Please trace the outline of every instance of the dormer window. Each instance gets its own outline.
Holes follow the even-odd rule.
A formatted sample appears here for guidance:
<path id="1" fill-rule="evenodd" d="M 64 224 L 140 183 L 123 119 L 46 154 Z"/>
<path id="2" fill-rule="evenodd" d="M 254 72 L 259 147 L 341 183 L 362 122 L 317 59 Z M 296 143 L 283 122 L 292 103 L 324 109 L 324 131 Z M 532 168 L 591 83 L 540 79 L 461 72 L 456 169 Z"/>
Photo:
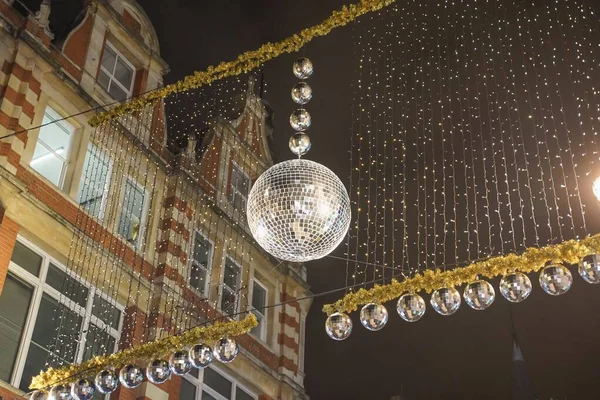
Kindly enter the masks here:
<path id="1" fill-rule="evenodd" d="M 131 63 L 108 42 L 106 42 L 98 77 L 98 82 L 115 100 L 122 101 L 128 98 L 132 95 L 134 81 L 135 69 Z"/>

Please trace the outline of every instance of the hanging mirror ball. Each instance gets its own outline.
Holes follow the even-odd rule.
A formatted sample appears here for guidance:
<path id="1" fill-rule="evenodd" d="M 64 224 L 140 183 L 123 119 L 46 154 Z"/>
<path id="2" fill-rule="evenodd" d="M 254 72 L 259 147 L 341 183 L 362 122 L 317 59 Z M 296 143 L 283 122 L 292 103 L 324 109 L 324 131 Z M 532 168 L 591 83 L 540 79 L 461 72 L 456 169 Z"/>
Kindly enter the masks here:
<path id="1" fill-rule="evenodd" d="M 87 379 L 80 379 L 71 385 L 71 395 L 74 400 L 89 400 L 93 398 L 95 393 L 95 388 L 93 382 Z"/>
<path id="2" fill-rule="evenodd" d="M 349 337 L 352 331 L 353 326 L 351 318 L 346 314 L 337 312 L 330 315 L 327 319 L 325 325 L 325 329 L 328 336 L 332 339 L 339 341 L 343 340 Z"/>
<path id="3" fill-rule="evenodd" d="M 587 282 L 591 284 L 600 284 L 600 256 L 597 254 L 589 254 L 582 258 L 580 262 L 578 267 L 578 271 L 581 277 Z"/>
<path id="4" fill-rule="evenodd" d="M 46 393 L 42 391 L 38 390 L 37 390 L 33 392 L 32 392 L 29 398 L 29 400 L 46 400 L 47 398 Z"/>
<path id="5" fill-rule="evenodd" d="M 52 388 L 49 393 L 49 399 L 52 400 L 70 400 L 71 396 L 70 389 L 68 385 L 64 385 L 60 384 L 62 385 L 57 385 Z"/>
<path id="6" fill-rule="evenodd" d="M 362 307 L 360 314 L 360 321 L 363 326 L 367 329 L 373 331 L 377 331 L 383 328 L 386 324 L 388 320 L 388 311 L 383 305 L 374 303 L 370 303 Z"/>
<path id="7" fill-rule="evenodd" d="M 192 365 L 189 358 L 189 352 L 182 350 L 177 351 L 171 355 L 169 362 L 172 373 L 179 376 L 185 375 L 187 373 L 191 370 Z"/>
<path id="8" fill-rule="evenodd" d="M 295 76 L 299 79 L 307 79 L 312 75 L 313 71 L 313 64 L 307 57 L 303 57 L 296 60 L 293 65 L 293 72 Z"/>
<path id="9" fill-rule="evenodd" d="M 289 147 L 292 152 L 296 155 L 301 156 L 305 154 L 309 151 L 311 147 L 311 143 L 309 135 L 303 132 L 298 132 L 290 137 L 289 143 Z"/>
<path id="10" fill-rule="evenodd" d="M 102 370 L 96 375 L 95 380 L 95 385 L 98 391 L 103 394 L 109 394 L 116 390 L 118 386 L 118 378 L 115 372 L 111 370 Z"/>
<path id="11" fill-rule="evenodd" d="M 458 291 L 452 287 L 447 288 L 442 288 L 435 290 L 432 294 L 430 299 L 430 303 L 435 311 L 440 314 L 446 316 L 454 314 L 459 308 L 461 303 L 461 297 Z"/>
<path id="12" fill-rule="evenodd" d="M 239 351 L 239 348 L 235 340 L 228 338 L 223 338 L 218 340 L 214 347 L 213 352 L 214 357 L 219 361 L 223 363 L 229 363 L 233 361 L 236 357 Z"/>
<path id="13" fill-rule="evenodd" d="M 156 359 L 149 363 L 146 369 L 146 376 L 148 380 L 152 383 L 157 384 L 162 384 L 170 377 L 171 373 L 170 367 L 168 362 L 164 360 Z"/>
<path id="14" fill-rule="evenodd" d="M 472 308 L 476 310 L 485 310 L 495 301 L 495 291 L 493 287 L 489 282 L 482 280 L 478 280 L 467 285 L 463 294 L 465 302 Z"/>
<path id="15" fill-rule="evenodd" d="M 213 357 L 213 353 L 211 347 L 207 345 L 203 344 L 197 344 L 192 347 L 189 351 L 189 359 L 193 367 L 200 369 L 207 367 L 212 361 Z"/>
<path id="16" fill-rule="evenodd" d="M 310 127 L 311 123 L 311 117 L 307 110 L 301 108 L 294 111 L 290 116 L 290 124 L 292 128 L 296 131 L 304 131 Z"/>
<path id="17" fill-rule="evenodd" d="M 312 90 L 310 86 L 305 82 L 298 82 L 292 87 L 291 94 L 292 98 L 295 103 L 303 105 L 308 103 L 312 98 Z"/>
<path id="18" fill-rule="evenodd" d="M 131 364 L 124 366 L 121 370 L 119 374 L 119 380 L 123 386 L 129 389 L 135 388 L 141 384 L 143 380 L 143 373 L 142 369 L 134 365 Z"/>
<path id="19" fill-rule="evenodd" d="M 526 299 L 531 294 L 532 288 L 532 284 L 528 276 L 522 273 L 513 273 L 503 277 L 500 282 L 499 289 L 504 298 L 513 303 L 518 303 Z"/>
<path id="20" fill-rule="evenodd" d="M 549 265 L 544 267 L 540 273 L 539 282 L 543 290 L 548 294 L 555 296 L 561 295 L 567 292 L 570 288 L 572 284 L 572 274 L 567 268 L 561 265 Z"/>
<path id="21" fill-rule="evenodd" d="M 424 299 L 420 295 L 412 293 L 408 293 L 401 296 L 398 301 L 397 306 L 397 311 L 402 319 L 408 322 L 415 322 L 421 319 L 425 313 L 426 309 L 426 305 Z"/>

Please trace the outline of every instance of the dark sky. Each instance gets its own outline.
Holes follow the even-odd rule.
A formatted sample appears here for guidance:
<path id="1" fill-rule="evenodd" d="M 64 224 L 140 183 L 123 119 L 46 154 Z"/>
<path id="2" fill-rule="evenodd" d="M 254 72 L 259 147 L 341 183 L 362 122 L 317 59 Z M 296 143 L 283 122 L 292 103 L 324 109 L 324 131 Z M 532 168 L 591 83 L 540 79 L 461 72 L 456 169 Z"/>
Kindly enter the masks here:
<path id="1" fill-rule="evenodd" d="M 429 310 L 421 321 L 415 324 L 404 323 L 396 316 L 393 305 L 388 305 L 391 320 L 383 331 L 371 333 L 359 326 L 356 315 L 352 315 L 355 325 L 353 336 L 341 343 L 330 341 L 324 331 L 325 317 L 320 310 L 323 303 L 335 301 L 339 295 L 316 298 L 307 322 L 306 389 L 312 399 L 387 399 L 402 392 L 405 399 L 511 399 L 512 330 L 514 325 L 526 362 L 526 367 L 540 399 L 595 399 L 600 375 L 597 360 L 600 355 L 597 339 L 600 326 L 600 315 L 595 307 L 600 301 L 600 291 L 575 277 L 573 288 L 567 295 L 555 298 L 542 294 L 533 275 L 534 292 L 526 302 L 513 306 L 499 298 L 486 312 L 473 311 L 464 305 L 453 317 L 442 317 Z M 262 42 L 279 40 L 304 27 L 315 24 L 349 1 L 335 0 L 306 1 L 274 0 L 248 1 L 146 0 L 140 2 L 149 14 L 161 41 L 162 55 L 172 68 L 166 82 L 172 82 L 194 71 L 223 60 L 230 60 L 245 50 L 257 48 Z M 309 45 L 303 53 L 313 61 L 316 72 L 310 81 L 315 95 L 307 107 L 314 117 L 311 132 L 313 148 L 308 157 L 327 165 L 346 182 L 350 166 L 348 159 L 353 61 L 351 27 L 344 27 Z M 298 55 L 287 55 L 265 65 L 265 77 L 268 87 L 266 98 L 276 111 L 275 152 L 280 159 L 288 158 L 287 141 L 291 132 L 286 119 L 294 106 L 288 94 L 295 80 L 291 73 L 291 64 Z M 322 292 L 345 285 L 345 263 L 328 258 L 308 264 L 309 282 L 314 292 Z"/>

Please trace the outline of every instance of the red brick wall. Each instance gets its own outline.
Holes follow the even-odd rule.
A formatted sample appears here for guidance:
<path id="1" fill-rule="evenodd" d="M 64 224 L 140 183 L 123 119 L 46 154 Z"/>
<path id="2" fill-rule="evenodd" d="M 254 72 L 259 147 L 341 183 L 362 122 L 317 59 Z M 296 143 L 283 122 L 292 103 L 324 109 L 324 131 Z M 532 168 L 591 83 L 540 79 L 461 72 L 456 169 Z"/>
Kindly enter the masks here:
<path id="1" fill-rule="evenodd" d="M 80 68 L 83 68 L 88 47 L 91 39 L 91 35 L 93 27 L 93 19 L 87 14 L 81 24 L 72 31 L 63 46 L 63 53 Z"/>
<path id="2" fill-rule="evenodd" d="M 17 235 L 19 229 L 19 225 L 4 214 L 4 210 L 0 209 L 0 294 L 2 293 L 2 289 L 5 281 L 10 261 L 15 244 Z"/>

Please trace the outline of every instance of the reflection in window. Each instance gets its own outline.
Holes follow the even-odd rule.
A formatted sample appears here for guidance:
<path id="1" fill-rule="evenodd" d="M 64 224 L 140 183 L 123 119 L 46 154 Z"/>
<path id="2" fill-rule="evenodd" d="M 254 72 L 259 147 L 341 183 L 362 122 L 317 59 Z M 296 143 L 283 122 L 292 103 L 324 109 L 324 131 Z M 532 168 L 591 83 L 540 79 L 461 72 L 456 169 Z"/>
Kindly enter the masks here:
<path id="1" fill-rule="evenodd" d="M 125 186 L 123 202 L 118 230 L 118 233 L 137 248 L 140 246 L 143 233 L 143 229 L 146 196 L 145 191 L 141 188 L 132 180 L 128 179 Z"/>
<path id="2" fill-rule="evenodd" d="M 209 278 L 212 265 L 212 246 L 211 242 L 200 234 L 196 233 L 195 235 L 191 268 L 190 269 L 190 277 L 189 281 L 190 285 L 202 293 L 202 295 L 206 296 L 208 278 Z"/>
<path id="3" fill-rule="evenodd" d="M 221 302 L 221 310 L 225 315 L 233 314 L 237 311 L 240 281 L 241 275 L 241 267 L 236 264 L 230 257 L 226 257 L 223 275 L 223 290 Z"/>
<path id="4" fill-rule="evenodd" d="M 66 172 L 67 160 L 71 138 L 74 132 L 74 127 L 65 121 L 57 121 L 61 118 L 59 114 L 51 108 L 47 106 L 40 131 L 32 159 L 30 163 L 30 167 L 35 170 L 56 186 L 62 188 L 65 172 Z"/>
<path id="5" fill-rule="evenodd" d="M 98 78 L 98 82 L 115 100 L 122 101 L 131 96 L 133 86 L 134 70 L 130 63 L 107 42 L 104 51 Z"/>
<path id="6" fill-rule="evenodd" d="M 111 167 L 109 158 L 102 154 L 94 145 L 90 144 L 86 153 L 79 190 L 78 199 L 81 206 L 91 214 L 96 217 L 102 219 L 105 211 Z"/>
<path id="7" fill-rule="evenodd" d="M 246 210 L 247 199 L 250 189 L 251 182 L 249 176 L 238 166 L 234 163 L 232 166 L 229 197 L 229 201 L 234 205 L 236 209 L 245 214 Z"/>

